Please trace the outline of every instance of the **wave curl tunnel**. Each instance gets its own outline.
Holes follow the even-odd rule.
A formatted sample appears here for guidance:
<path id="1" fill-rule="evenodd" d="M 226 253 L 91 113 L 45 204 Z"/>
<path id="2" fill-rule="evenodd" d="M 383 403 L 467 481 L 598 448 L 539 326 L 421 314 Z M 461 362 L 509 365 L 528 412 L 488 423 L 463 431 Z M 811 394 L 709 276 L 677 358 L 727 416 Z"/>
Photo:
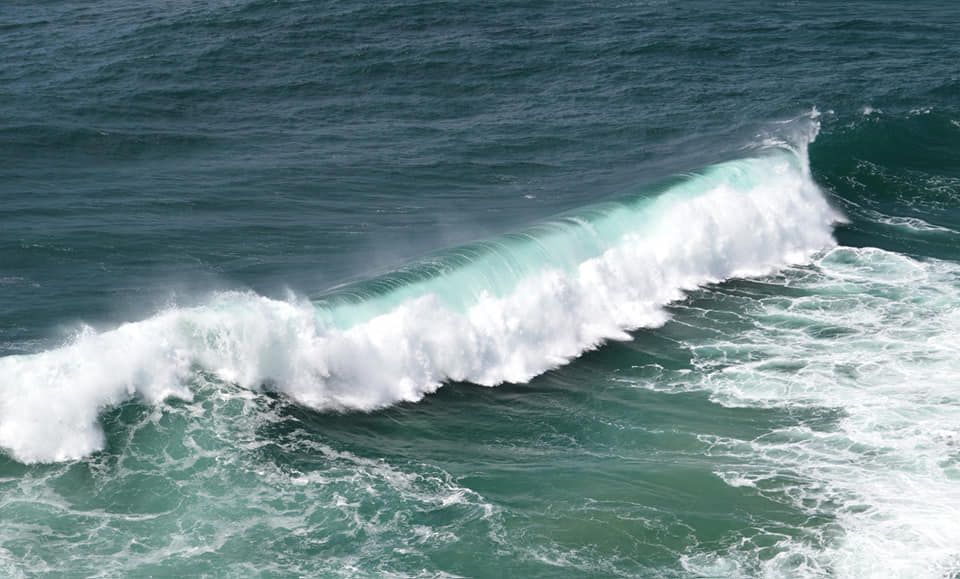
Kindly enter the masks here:
<path id="1" fill-rule="evenodd" d="M 609 340 L 629 339 L 628 330 L 662 325 L 668 317 L 663 307 L 699 285 L 733 277 L 759 275 L 809 260 L 815 252 L 835 245 L 831 226 L 842 218 L 810 177 L 805 152 L 776 146 L 754 157 L 714 165 L 663 185 L 657 192 L 581 209 L 514 234 L 449 250 L 312 303 L 305 300 L 279 301 L 249 293 L 219 292 L 200 307 L 168 309 L 150 318 L 103 332 L 85 331 L 64 347 L 35 354 L 0 358 L 0 446 L 21 462 L 49 462 L 80 458 L 105 446 L 98 413 L 137 395 L 153 404 L 169 397 L 191 398 L 190 384 L 201 371 L 252 390 L 270 387 L 311 408 L 334 410 L 370 410 L 403 401 L 416 401 L 451 380 L 491 386 L 506 382 L 524 382 Z"/>

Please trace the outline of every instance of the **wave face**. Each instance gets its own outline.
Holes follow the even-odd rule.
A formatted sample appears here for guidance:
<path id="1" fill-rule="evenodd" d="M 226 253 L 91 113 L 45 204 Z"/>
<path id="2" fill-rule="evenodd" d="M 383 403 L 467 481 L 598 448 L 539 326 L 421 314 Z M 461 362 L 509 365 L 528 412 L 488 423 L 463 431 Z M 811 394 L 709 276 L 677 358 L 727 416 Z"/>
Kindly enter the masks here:
<path id="1" fill-rule="evenodd" d="M 457 248 L 315 302 L 299 299 L 280 301 L 249 293 L 221 292 L 197 308 L 173 307 L 150 318 L 101 332 L 86 329 L 64 347 L 35 354 L 0 359 L 4 397 L 0 404 L 0 445 L 21 462 L 49 462 L 78 458 L 105 447 L 98 413 L 136 395 L 153 404 L 169 397 L 191 399 L 191 385 L 201 374 L 249 388 L 275 390 L 308 407 L 324 410 L 371 410 L 404 401 L 416 401 L 448 381 L 466 381 L 487 386 L 528 380 L 610 340 L 627 340 L 631 329 L 660 326 L 669 318 L 663 307 L 697 286 L 733 277 L 758 275 L 808 260 L 817 251 L 833 246 L 832 224 L 841 218 L 810 177 L 805 152 L 776 146 L 753 157 L 713 165 L 642 195 L 584 208 L 514 234 Z"/>

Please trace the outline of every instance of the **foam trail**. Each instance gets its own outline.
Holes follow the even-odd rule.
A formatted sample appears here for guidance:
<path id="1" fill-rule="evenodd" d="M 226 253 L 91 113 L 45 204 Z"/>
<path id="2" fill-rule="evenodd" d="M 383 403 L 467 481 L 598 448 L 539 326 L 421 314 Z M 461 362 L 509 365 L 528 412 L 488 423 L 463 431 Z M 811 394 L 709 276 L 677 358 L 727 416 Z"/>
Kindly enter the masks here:
<path id="1" fill-rule="evenodd" d="M 629 339 L 626 330 L 665 323 L 664 305 L 681 297 L 684 290 L 730 277 L 756 275 L 809 259 L 814 252 L 833 245 L 832 224 L 840 219 L 810 177 L 805 152 L 776 147 L 749 158 L 712 166 L 645 196 L 582 209 L 517 234 L 452 250 L 315 304 L 304 301 L 283 302 L 247 293 L 221 293 L 199 308 L 172 308 L 151 318 L 101 333 L 86 331 L 65 347 L 32 355 L 0 358 L 0 445 L 22 462 L 55 461 L 77 458 L 104 447 L 104 439 L 96 417 L 101 410 L 137 395 L 152 403 L 170 396 L 189 398 L 191 378 L 200 370 L 252 390 L 269 386 L 312 408 L 369 410 L 403 401 L 416 401 L 446 381 L 469 381 L 483 385 L 526 381 L 610 339 Z"/>
<path id="2" fill-rule="evenodd" d="M 827 427 L 803 424 L 777 428 L 753 440 L 704 436 L 712 455 L 733 457 L 736 467 L 715 473 L 732 486 L 748 487 L 771 500 L 783 502 L 826 523 L 805 528 L 790 536 L 779 530 L 757 529 L 767 542 L 739 541 L 719 558 L 715 552 L 686 561 L 689 570 L 700 575 L 739 577 L 957 577 L 960 572 L 960 451 L 960 402 L 956 388 L 960 344 L 955 329 L 960 319 L 960 267 L 951 262 L 932 260 L 919 261 L 882 249 L 838 247 L 817 258 L 812 268 L 786 273 L 795 296 L 762 298 L 750 309 L 751 329 L 719 342 L 694 346 L 694 363 L 703 372 L 700 387 L 712 393 L 714 400 L 729 406 L 789 408 L 798 414 L 813 408 L 838 410 L 836 423 Z"/>

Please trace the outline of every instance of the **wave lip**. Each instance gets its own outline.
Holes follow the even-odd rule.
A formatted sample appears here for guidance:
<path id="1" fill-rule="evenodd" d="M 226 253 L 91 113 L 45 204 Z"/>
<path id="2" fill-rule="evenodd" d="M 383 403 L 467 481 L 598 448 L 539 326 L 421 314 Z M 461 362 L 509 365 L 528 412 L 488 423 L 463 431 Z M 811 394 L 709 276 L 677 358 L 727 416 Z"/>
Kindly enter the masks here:
<path id="1" fill-rule="evenodd" d="M 76 459 L 104 447 L 97 416 L 101 410 L 138 395 L 153 403 L 170 396 L 189 398 L 191 377 L 202 371 L 249 389 L 270 387 L 309 407 L 331 410 L 370 410 L 403 401 L 416 401 L 451 380 L 491 386 L 506 382 L 524 382 L 609 340 L 629 339 L 628 330 L 661 325 L 668 319 L 664 306 L 699 285 L 734 277 L 764 274 L 789 264 L 805 262 L 817 251 L 833 246 L 832 224 L 843 218 L 829 204 L 810 176 L 805 152 L 776 148 L 756 157 L 718 164 L 673 182 L 655 194 L 585 208 L 516 234 L 452 250 L 434 259 L 318 303 L 274 300 L 248 293 L 222 292 L 201 307 L 169 309 L 149 319 L 100 333 L 86 331 L 65 347 L 37 354 L 0 358 L 0 446 L 24 463 Z"/>

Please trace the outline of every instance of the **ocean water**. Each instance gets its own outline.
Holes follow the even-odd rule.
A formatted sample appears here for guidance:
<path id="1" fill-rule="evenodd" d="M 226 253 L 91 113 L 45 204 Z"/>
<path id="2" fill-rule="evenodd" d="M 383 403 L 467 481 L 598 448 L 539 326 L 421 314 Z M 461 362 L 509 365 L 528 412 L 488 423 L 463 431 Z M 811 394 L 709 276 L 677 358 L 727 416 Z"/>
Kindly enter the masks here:
<path id="1" fill-rule="evenodd" d="M 960 573 L 960 5 L 949 2 L 530 2 L 178 0 L 154 3 L 68 1 L 0 4 L 0 575 L 12 577 L 867 577 L 956 578 Z"/>

